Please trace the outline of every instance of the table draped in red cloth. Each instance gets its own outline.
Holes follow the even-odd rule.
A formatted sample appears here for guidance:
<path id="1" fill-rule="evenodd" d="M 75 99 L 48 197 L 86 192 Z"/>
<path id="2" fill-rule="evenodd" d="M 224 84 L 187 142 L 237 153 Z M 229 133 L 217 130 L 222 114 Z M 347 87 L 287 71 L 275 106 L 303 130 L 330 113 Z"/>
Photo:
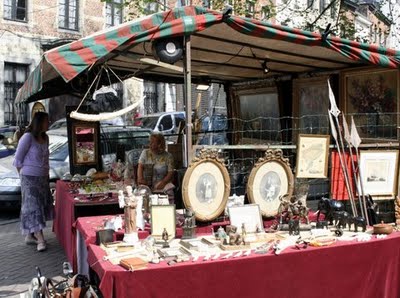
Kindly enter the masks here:
<path id="1" fill-rule="evenodd" d="M 289 248 L 283 251 L 280 255 L 276 256 L 270 252 L 264 255 L 258 255 L 253 252 L 250 256 L 224 260 L 205 261 L 201 259 L 195 262 L 190 261 L 169 266 L 163 261 L 159 264 L 152 264 L 146 269 L 130 272 L 103 259 L 105 253 L 100 247 L 92 244 L 88 246 L 88 263 L 101 279 L 99 287 L 104 297 L 141 297 L 184 298 L 225 297 L 235 298 L 249 297 L 256 298 L 272 297 L 287 298 L 298 297 L 316 298 L 325 297 L 346 298 L 351 297 L 374 298 L 380 297 L 391 298 L 400 298 L 400 232 L 390 234 L 386 239 L 377 239 L 374 235 L 372 240 L 367 242 L 351 242 L 339 241 L 328 247 L 310 247 L 300 250 Z"/>
<path id="2" fill-rule="evenodd" d="M 115 207 L 118 203 L 118 199 L 115 194 L 110 198 L 101 201 L 95 199 L 89 200 L 82 197 L 78 200 L 74 200 L 75 194 L 70 193 L 68 182 L 58 180 L 56 186 L 55 217 L 53 223 L 53 230 L 60 244 L 64 249 L 66 255 L 69 262 L 76 268 L 76 238 L 74 224 L 77 218 L 79 210 L 91 211 L 88 209 L 93 208 L 93 211 L 97 212 L 101 206 L 104 210 L 101 212 L 108 212 L 111 214 L 115 212 Z"/>
<path id="3" fill-rule="evenodd" d="M 333 199 L 340 200 L 348 200 L 349 198 L 347 190 L 344 176 L 342 167 L 340 161 L 339 155 L 337 151 L 333 151 L 331 154 L 331 195 Z M 342 158 L 347 169 L 347 172 L 349 176 L 349 183 L 351 187 L 353 195 L 355 196 L 355 192 L 356 186 L 354 183 L 354 177 L 350 155 L 347 151 Z M 352 155 L 354 162 L 356 169 L 357 167 L 357 158 L 355 154 Z"/>

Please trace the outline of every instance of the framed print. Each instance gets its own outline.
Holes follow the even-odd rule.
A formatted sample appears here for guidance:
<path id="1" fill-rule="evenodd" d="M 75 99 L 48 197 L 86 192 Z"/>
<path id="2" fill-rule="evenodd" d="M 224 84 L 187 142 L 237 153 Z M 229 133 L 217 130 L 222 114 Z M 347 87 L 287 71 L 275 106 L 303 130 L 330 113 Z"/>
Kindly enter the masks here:
<path id="1" fill-rule="evenodd" d="M 399 124 L 399 102 L 398 98 L 399 78 L 399 70 L 393 69 L 366 68 L 368 69 L 347 71 L 341 73 L 341 105 L 343 110 L 349 117 L 353 116 L 358 129 L 359 134 L 362 139 L 368 141 L 368 139 L 389 139 L 387 140 L 397 139 L 397 127 Z"/>
<path id="2" fill-rule="evenodd" d="M 359 181 L 361 188 L 363 186 L 364 194 L 377 195 L 390 195 L 394 196 L 396 193 L 398 169 L 398 157 L 399 153 L 398 150 L 390 150 L 386 151 L 380 150 L 360 150 L 360 175 L 361 181 Z"/>
<path id="3" fill-rule="evenodd" d="M 230 192 L 230 180 L 228 172 L 223 162 L 223 160 L 218 158 L 218 153 L 215 151 L 202 149 L 199 154 L 199 157 L 194 158 L 192 162 L 189 166 L 184 176 L 182 184 L 182 194 L 185 207 L 192 210 L 195 214 L 196 219 L 200 221 L 210 221 L 216 218 L 224 211 Z"/>
<path id="4" fill-rule="evenodd" d="M 97 144 L 98 135 L 97 137 L 98 132 L 97 128 L 96 123 L 89 123 L 74 123 L 72 126 L 72 135 L 73 159 L 74 165 L 83 165 L 81 164 L 90 165 L 96 165 L 98 157 L 98 142 Z"/>
<path id="5" fill-rule="evenodd" d="M 175 238 L 176 230 L 176 222 L 175 205 L 151 205 L 151 234 L 157 239 L 161 239 L 164 229 L 166 229 L 170 239 Z"/>
<path id="6" fill-rule="evenodd" d="M 288 159 L 283 157 L 282 149 L 275 150 L 269 149 L 265 152 L 265 157 L 260 158 L 251 171 L 248 181 L 247 188 L 247 194 L 251 203 L 259 205 L 262 216 L 268 217 L 272 217 L 278 214 L 278 210 L 280 205 L 280 197 L 286 194 L 290 196 L 293 194 L 294 184 L 294 176 L 291 170 Z"/>
<path id="7" fill-rule="evenodd" d="M 329 126 L 328 111 L 329 107 L 328 76 L 324 76 L 320 77 L 297 79 L 293 80 L 293 115 L 294 119 L 293 126 L 293 140 L 297 139 L 299 134 L 329 134 Z"/>
<path id="8" fill-rule="evenodd" d="M 327 178 L 328 170 L 328 159 L 329 151 L 330 135 L 310 135 L 300 134 L 298 139 L 297 150 L 296 174 L 296 178 Z"/>
<path id="9" fill-rule="evenodd" d="M 241 206 L 233 206 L 228 208 L 229 214 L 230 224 L 236 226 L 239 233 L 242 233 L 242 228 L 244 225 L 246 233 L 255 233 L 263 229 L 263 223 L 259 206 L 258 204 L 249 204 Z"/>

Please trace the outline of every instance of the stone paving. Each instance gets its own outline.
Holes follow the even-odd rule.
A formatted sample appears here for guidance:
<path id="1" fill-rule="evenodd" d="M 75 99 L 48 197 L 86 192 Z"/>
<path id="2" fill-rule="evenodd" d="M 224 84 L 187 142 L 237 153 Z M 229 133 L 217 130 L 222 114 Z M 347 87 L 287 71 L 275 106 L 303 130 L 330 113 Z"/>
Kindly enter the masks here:
<path id="1" fill-rule="evenodd" d="M 15 219 L 0 223 L 0 297 L 27 297 L 27 292 L 32 279 L 37 276 L 35 266 L 39 266 L 41 270 L 42 275 L 58 280 L 63 280 L 63 274 L 62 265 L 66 260 L 65 254 L 52 231 L 52 221 L 47 222 L 47 227 L 44 231 L 45 238 L 47 241 L 47 250 L 44 252 L 38 252 L 35 245 L 26 245 L 19 229 L 20 223 L 18 219 Z"/>

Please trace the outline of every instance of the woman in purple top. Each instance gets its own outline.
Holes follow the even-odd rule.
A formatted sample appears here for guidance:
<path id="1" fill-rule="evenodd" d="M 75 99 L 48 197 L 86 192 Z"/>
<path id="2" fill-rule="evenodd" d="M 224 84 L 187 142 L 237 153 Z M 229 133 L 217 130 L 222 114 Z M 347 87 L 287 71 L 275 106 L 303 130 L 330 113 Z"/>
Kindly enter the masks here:
<path id="1" fill-rule="evenodd" d="M 43 234 L 43 230 L 46 225 L 46 220 L 52 219 L 53 215 L 53 200 L 50 192 L 49 183 L 49 152 L 48 148 L 49 142 L 46 132 L 48 129 L 48 114 L 44 112 L 36 112 L 31 121 L 24 134 L 19 141 L 13 165 L 16 167 L 20 175 L 21 183 L 21 192 L 22 198 L 20 218 L 21 218 L 21 229 L 23 234 L 26 235 L 25 240 L 26 244 L 37 244 L 37 250 L 42 251 L 46 250 L 46 243 Z"/>

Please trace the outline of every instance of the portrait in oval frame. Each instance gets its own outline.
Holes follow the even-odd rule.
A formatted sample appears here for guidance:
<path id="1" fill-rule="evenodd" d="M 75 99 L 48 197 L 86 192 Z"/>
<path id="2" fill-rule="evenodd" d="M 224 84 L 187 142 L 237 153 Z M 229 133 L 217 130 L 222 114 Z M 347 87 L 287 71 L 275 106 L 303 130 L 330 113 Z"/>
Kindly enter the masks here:
<path id="1" fill-rule="evenodd" d="M 200 221 L 211 221 L 218 217 L 224 210 L 227 203 L 230 192 L 230 181 L 229 174 L 223 162 L 223 160 L 218 158 L 218 153 L 211 150 L 201 150 L 199 156 L 193 159 L 184 176 L 182 186 L 182 195 L 185 208 L 193 210 L 195 214 L 195 218 Z"/>
<path id="2" fill-rule="evenodd" d="M 283 155 L 282 150 L 276 150 L 268 149 L 266 152 L 264 157 L 260 158 L 253 168 L 248 179 L 247 192 L 250 203 L 259 204 L 262 216 L 267 217 L 272 217 L 277 215 L 280 204 L 280 197 L 286 194 L 292 196 L 294 188 L 294 177 L 288 161 Z"/>

